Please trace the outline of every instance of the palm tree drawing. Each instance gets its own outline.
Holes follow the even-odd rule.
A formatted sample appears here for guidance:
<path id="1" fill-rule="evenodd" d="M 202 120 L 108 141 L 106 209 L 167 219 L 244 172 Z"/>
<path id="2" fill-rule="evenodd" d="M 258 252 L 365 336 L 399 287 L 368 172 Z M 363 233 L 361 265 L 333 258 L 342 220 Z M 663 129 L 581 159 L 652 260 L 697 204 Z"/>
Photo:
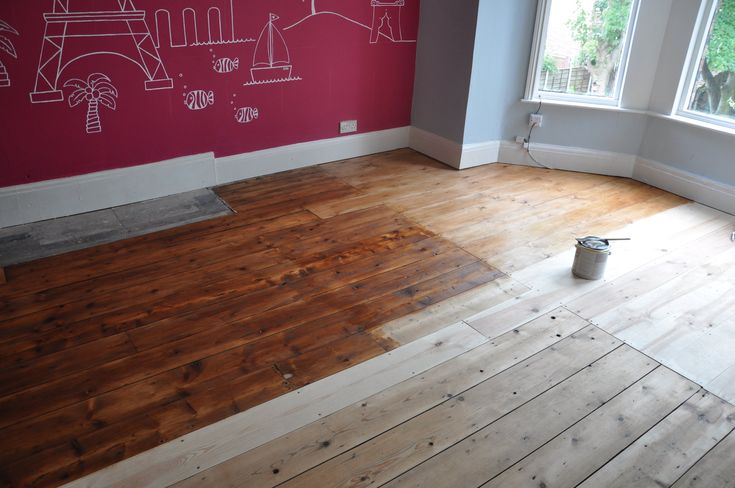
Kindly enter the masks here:
<path id="1" fill-rule="evenodd" d="M 16 50 L 13 44 L 9 38 L 3 35 L 0 35 L 0 50 L 5 52 L 14 58 L 17 58 Z M 8 87 L 11 85 L 9 76 L 6 68 L 0 60 L 0 87 Z M 8 32 L 17 35 L 19 35 L 18 31 L 16 30 L 6 22 L 0 19 L 0 32 Z"/>
<path id="2" fill-rule="evenodd" d="M 100 104 L 113 110 L 116 110 L 116 99 L 118 95 L 118 91 L 112 84 L 110 79 L 106 75 L 99 73 L 94 73 L 89 75 L 86 82 L 79 79 L 70 79 L 63 86 L 76 88 L 69 97 L 69 103 L 70 107 L 74 107 L 78 105 L 83 101 L 87 101 L 86 130 L 87 134 L 100 133 L 102 130 L 99 109 Z"/>

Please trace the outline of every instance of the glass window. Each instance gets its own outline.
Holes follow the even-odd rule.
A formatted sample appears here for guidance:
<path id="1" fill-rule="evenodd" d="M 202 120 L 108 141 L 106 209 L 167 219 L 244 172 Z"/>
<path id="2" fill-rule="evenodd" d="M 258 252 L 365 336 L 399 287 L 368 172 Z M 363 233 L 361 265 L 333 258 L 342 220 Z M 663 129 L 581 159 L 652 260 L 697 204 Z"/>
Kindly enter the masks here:
<path id="1" fill-rule="evenodd" d="M 594 97 L 593 102 L 609 102 L 618 100 L 628 51 L 635 0 L 546 0 L 539 12 L 544 15 L 536 41 L 539 46 L 534 50 L 538 57 L 531 62 L 536 69 L 535 85 L 531 98 L 575 98 Z"/>
<path id="2" fill-rule="evenodd" d="M 700 48 L 693 67 L 688 96 L 684 103 L 684 110 L 712 122 L 723 125 L 735 125 L 735 0 L 720 0 L 713 3 L 712 10 L 708 12 L 709 22 L 703 30 Z"/>

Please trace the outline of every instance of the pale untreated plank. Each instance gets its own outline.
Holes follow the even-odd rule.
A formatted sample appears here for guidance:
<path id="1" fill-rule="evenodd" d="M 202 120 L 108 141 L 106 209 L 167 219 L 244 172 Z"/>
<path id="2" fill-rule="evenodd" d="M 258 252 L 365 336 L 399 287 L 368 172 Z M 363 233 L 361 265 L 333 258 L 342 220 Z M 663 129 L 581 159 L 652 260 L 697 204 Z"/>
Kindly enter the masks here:
<path id="1" fill-rule="evenodd" d="M 594 327 L 590 326 L 555 345 L 466 391 L 449 393 L 446 402 L 354 448 L 283 484 L 284 487 L 329 487 L 381 485 L 457 442 L 564 380 L 597 359 L 619 346 L 622 343 Z"/>
<path id="2" fill-rule="evenodd" d="M 735 407 L 707 392 L 695 395 L 579 486 L 586 488 L 594 488 L 603 486 L 609 488 L 627 488 L 657 486 L 670 486 L 678 479 L 699 459 L 735 428 Z"/>
<path id="3" fill-rule="evenodd" d="M 590 281 L 574 277 L 571 272 L 574 255 L 573 249 L 512 274 L 512 278 L 532 288 L 519 300 L 508 301 L 478 314 L 468 320 L 469 324 L 489 337 L 497 336 L 522 323 L 602 286 L 606 281 L 610 281 L 666 255 L 669 251 L 683 246 L 725 225 L 732 217 L 698 204 L 687 204 L 666 211 L 652 217 L 635 222 L 615 234 L 634 238 L 629 243 L 618 243 L 608 264 L 604 280 Z M 667 243 L 666 249 L 659 246 L 662 241 Z"/>
<path id="4" fill-rule="evenodd" d="M 409 378 L 482 344 L 486 340 L 464 324 L 457 324 L 405 346 L 265 403 L 153 449 L 91 474 L 67 485 L 71 487 L 93 487 L 168 486 L 310 423 L 353 403 Z"/>
<path id="5" fill-rule="evenodd" d="M 735 488 L 735 452 L 735 432 L 731 432 L 727 437 L 718 444 L 700 460 L 675 483 L 672 488 Z"/>
<path id="6" fill-rule="evenodd" d="M 235 485 L 264 487 L 277 485 L 370 439 L 447 400 L 447 395 L 464 391 L 494 376 L 525 358 L 557 343 L 585 326 L 586 322 L 560 309 L 554 317 L 545 316 L 518 329 L 384 391 L 262 446 L 210 469 L 181 483 L 182 487 L 212 487 Z"/>
<path id="7" fill-rule="evenodd" d="M 486 488 L 495 487 L 509 487 L 574 486 L 584 480 L 698 391 L 697 385 L 664 367 L 660 367 L 646 377 L 521 461 L 506 470 L 482 487 Z"/>
<path id="8" fill-rule="evenodd" d="M 658 366 L 656 362 L 627 346 L 623 345 L 563 382 L 507 415 L 392 481 L 385 487 L 452 487 L 479 486 L 500 473 L 605 403 Z"/>
<path id="9" fill-rule="evenodd" d="M 400 344 L 405 344 L 436 331 L 448 325 L 468 318 L 495 305 L 517 297 L 530 290 L 526 286 L 508 277 L 502 277 L 491 282 L 423 309 L 417 312 L 392 321 L 371 332 L 377 338 L 394 342 Z"/>

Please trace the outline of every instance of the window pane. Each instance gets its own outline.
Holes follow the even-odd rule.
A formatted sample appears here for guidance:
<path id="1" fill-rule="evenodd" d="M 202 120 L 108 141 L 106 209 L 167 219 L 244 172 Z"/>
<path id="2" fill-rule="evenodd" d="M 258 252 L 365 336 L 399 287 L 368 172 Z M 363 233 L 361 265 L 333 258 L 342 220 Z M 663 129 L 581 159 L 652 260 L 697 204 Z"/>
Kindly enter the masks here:
<path id="1" fill-rule="evenodd" d="M 552 92 L 613 98 L 617 96 L 616 90 L 618 78 L 621 74 L 621 66 L 633 0 L 553 0 L 551 5 L 542 68 L 538 86 L 539 92 Z"/>
<path id="2" fill-rule="evenodd" d="M 689 105 L 690 110 L 730 120 L 735 119 L 735 0 L 722 0 L 718 5 L 712 25 L 709 32 L 703 56 L 698 65 L 698 71 Z"/>

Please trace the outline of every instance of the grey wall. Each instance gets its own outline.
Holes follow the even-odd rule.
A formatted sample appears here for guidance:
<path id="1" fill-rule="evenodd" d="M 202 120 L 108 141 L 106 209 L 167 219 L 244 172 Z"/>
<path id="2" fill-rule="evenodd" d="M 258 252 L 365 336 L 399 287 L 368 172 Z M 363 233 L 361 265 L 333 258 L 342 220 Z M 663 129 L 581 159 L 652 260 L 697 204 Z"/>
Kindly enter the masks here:
<path id="1" fill-rule="evenodd" d="M 647 122 L 647 127 L 639 155 L 644 158 L 662 163 L 727 184 L 735 185 L 735 135 L 710 130 L 673 120 L 651 116 Z M 671 11 L 660 60 L 658 64 L 655 87 L 649 106 L 651 111 L 663 114 L 670 114 L 675 109 L 674 104 L 681 75 L 684 68 L 690 36 L 694 29 L 700 4 L 700 0 L 673 0 Z"/>
<path id="2" fill-rule="evenodd" d="M 513 139 L 528 132 L 528 115 L 536 109 L 536 105 L 523 102 L 537 4 L 537 0 L 422 0 L 421 22 L 414 105 L 414 125 L 452 140 L 466 144 Z M 701 0 L 643 0 L 634 42 L 642 47 L 631 52 L 630 66 L 636 71 L 626 81 L 622 96 L 624 107 L 640 111 L 608 110 L 547 104 L 543 106 L 544 127 L 534 130 L 535 142 L 636 155 L 735 186 L 735 135 L 710 131 L 669 119 L 648 115 L 647 110 L 666 115 L 671 114 L 689 43 Z"/>
<path id="3" fill-rule="evenodd" d="M 516 136 L 528 134 L 528 115 L 537 109 L 537 105 L 520 102 L 524 94 L 537 4 L 537 0 L 516 0 L 512 1 L 480 0 L 473 56 L 473 62 L 463 142 L 469 144 L 495 140 L 514 140 Z M 541 108 L 545 116 L 544 127 L 534 130 L 533 139 L 537 142 L 633 154 L 637 154 L 646 128 L 646 115 L 583 109 L 574 107 L 545 105 Z"/>
<path id="4" fill-rule="evenodd" d="M 469 87 L 472 70 L 472 55 L 474 46 L 479 0 L 421 0 L 421 7 L 412 118 L 412 125 L 462 144 L 464 137 L 464 124 L 467 111 Z"/>
<path id="5" fill-rule="evenodd" d="M 506 120 L 509 115 L 513 115 L 513 106 L 522 98 L 525 87 L 536 7 L 536 0 L 495 1 L 481 0 L 478 13 L 477 30 L 473 55 L 473 66 L 464 136 L 464 143 L 472 143 L 509 138 Z"/>
<path id="6" fill-rule="evenodd" d="M 646 133 L 639 155 L 643 158 L 662 163 L 720 182 L 735 186 L 735 135 L 725 134 L 679 122 L 655 117 L 649 117 Z"/>

